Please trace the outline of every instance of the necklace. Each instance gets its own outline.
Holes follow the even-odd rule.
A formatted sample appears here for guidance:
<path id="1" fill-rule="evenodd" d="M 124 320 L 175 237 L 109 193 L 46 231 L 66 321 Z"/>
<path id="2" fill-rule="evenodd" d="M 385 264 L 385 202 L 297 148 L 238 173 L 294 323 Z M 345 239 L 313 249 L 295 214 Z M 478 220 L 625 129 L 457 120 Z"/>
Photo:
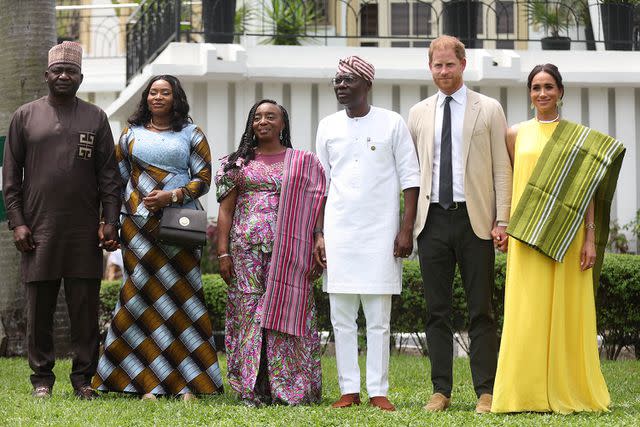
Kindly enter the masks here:
<path id="1" fill-rule="evenodd" d="M 156 125 L 153 123 L 153 119 L 151 118 L 148 126 L 158 131 L 166 131 L 171 129 L 172 127 L 173 126 L 161 127 L 160 127 Z"/>
<path id="2" fill-rule="evenodd" d="M 556 117 L 554 119 L 550 120 L 543 120 L 539 119 L 536 115 L 536 119 L 539 123 L 544 124 L 549 124 L 555 122 L 559 120 L 559 112 Z"/>

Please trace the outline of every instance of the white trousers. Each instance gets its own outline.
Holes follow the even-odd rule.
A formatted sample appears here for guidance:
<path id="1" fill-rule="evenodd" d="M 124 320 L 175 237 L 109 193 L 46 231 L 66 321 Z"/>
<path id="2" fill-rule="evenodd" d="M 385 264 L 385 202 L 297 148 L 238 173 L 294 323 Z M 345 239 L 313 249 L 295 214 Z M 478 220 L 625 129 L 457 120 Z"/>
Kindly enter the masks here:
<path id="1" fill-rule="evenodd" d="M 390 335 L 390 322 L 392 295 L 348 294 L 329 294 L 331 320 L 334 331 L 338 378 L 341 394 L 360 393 L 360 371 L 358 363 L 358 354 L 357 317 L 361 302 L 365 314 L 367 339 L 366 376 L 367 393 L 369 397 L 382 396 L 387 396 L 388 390 L 388 374 Z"/>

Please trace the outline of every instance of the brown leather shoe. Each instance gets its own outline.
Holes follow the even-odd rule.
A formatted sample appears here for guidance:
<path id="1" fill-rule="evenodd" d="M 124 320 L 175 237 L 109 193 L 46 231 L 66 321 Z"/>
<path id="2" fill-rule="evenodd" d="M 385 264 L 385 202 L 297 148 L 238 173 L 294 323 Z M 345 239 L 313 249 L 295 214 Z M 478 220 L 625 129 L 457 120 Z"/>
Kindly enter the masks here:
<path id="1" fill-rule="evenodd" d="M 89 385 L 85 384 L 74 389 L 74 395 L 79 398 L 83 400 L 91 400 L 99 398 L 99 394 Z"/>
<path id="2" fill-rule="evenodd" d="M 185 402 L 190 402 L 197 401 L 198 399 L 195 394 L 191 393 L 186 393 L 181 395 L 181 400 Z"/>
<path id="3" fill-rule="evenodd" d="M 428 403 L 423 407 L 426 411 L 433 412 L 437 412 L 446 410 L 450 405 L 451 399 L 447 397 L 441 393 L 434 393 L 431 397 Z"/>
<path id="4" fill-rule="evenodd" d="M 333 408 L 342 408 L 349 407 L 354 405 L 358 405 L 361 403 L 359 393 L 353 393 L 351 394 L 346 394 L 342 395 L 338 401 L 334 402 L 331 406 Z"/>
<path id="5" fill-rule="evenodd" d="M 50 398 L 52 394 L 52 387 L 43 385 L 41 386 L 36 386 L 32 391 L 32 396 L 35 398 Z"/>
<path id="6" fill-rule="evenodd" d="M 492 395 L 488 393 L 482 393 L 478 400 L 475 411 L 479 414 L 489 413 L 491 411 L 492 401 Z"/>
<path id="7" fill-rule="evenodd" d="M 377 407 L 382 410 L 387 411 L 395 411 L 395 406 L 388 400 L 386 396 L 377 396 L 370 398 L 369 403 L 370 401 L 370 405 Z"/>

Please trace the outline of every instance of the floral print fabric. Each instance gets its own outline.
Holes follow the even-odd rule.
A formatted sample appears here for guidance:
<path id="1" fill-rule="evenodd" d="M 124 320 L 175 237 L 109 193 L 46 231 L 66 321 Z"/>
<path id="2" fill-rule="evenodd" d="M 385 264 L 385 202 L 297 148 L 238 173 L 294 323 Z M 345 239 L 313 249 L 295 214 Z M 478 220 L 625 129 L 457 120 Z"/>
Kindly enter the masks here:
<path id="1" fill-rule="evenodd" d="M 300 337 L 262 328 L 260 324 L 262 316 L 266 281 L 269 270 L 280 193 L 283 175 L 283 163 L 266 164 L 258 160 L 253 160 L 246 165 L 223 172 L 224 163 L 216 177 L 218 201 L 223 198 L 235 187 L 238 194 L 230 236 L 231 248 L 235 277 L 228 289 L 225 342 L 229 385 L 244 400 L 258 404 L 274 400 L 293 405 L 320 401 L 321 395 L 320 340 L 317 331 L 315 305 L 311 293 L 308 300 L 307 333 Z"/>

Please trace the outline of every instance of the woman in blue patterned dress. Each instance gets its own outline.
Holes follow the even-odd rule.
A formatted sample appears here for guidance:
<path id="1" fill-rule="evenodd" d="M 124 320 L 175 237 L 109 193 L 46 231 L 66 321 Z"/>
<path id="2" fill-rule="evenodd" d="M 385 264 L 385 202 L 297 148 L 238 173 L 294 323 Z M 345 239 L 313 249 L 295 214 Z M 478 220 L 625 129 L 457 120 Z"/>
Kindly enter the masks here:
<path id="1" fill-rule="evenodd" d="M 217 195 L 220 205 L 218 220 L 218 253 L 221 274 L 228 286 L 225 339 L 229 385 L 248 406 L 256 406 L 276 402 L 294 405 L 318 402 L 321 397 L 320 343 L 311 284 L 313 231 L 325 188 L 324 172 L 314 153 L 291 149 L 289 122 L 286 110 L 274 101 L 264 99 L 252 106 L 238 150 L 225 158 L 216 177 Z"/>
<path id="2" fill-rule="evenodd" d="M 121 240 L 123 244 L 124 279 L 93 384 L 98 390 L 138 393 L 145 399 L 155 399 L 156 395 L 179 395 L 184 400 L 194 399 L 196 395 L 222 392 L 222 381 L 212 334 L 212 327 L 204 301 L 200 268 L 201 249 L 168 245 L 157 241 L 156 234 L 164 206 L 195 207 L 195 201 L 209 190 L 211 178 L 211 156 L 205 134 L 190 121 L 186 96 L 178 80 L 174 76 L 162 75 L 152 78 L 144 91 L 137 111 L 129 119 L 116 147 L 116 156 L 125 186 L 121 211 Z"/>

